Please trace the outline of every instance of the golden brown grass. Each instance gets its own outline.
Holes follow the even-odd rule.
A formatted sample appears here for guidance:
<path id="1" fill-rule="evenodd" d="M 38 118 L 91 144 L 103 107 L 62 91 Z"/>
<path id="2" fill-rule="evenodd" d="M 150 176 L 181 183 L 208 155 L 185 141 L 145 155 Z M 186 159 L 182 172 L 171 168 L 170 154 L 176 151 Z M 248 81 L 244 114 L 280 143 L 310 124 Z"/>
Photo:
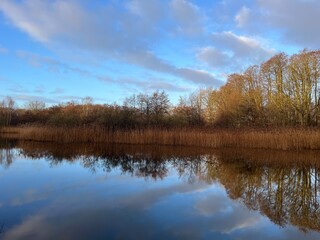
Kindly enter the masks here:
<path id="1" fill-rule="evenodd" d="M 60 128 L 38 127 L 16 127 L 14 128 L 6 128 L 1 130 L 0 136 L 28 140 L 46 142 L 77 143 L 91 142 L 94 143 L 114 143 L 135 144 L 144 145 L 149 144 L 179 146 L 195 146 L 215 148 L 222 148 L 226 147 L 239 148 L 249 148 L 270 149 L 289 150 L 320 149 L 320 130 L 296 129 L 264 130 L 214 130 L 208 131 L 196 129 L 183 129 L 169 130 L 153 129 L 122 131 L 110 131 L 100 128 Z"/>

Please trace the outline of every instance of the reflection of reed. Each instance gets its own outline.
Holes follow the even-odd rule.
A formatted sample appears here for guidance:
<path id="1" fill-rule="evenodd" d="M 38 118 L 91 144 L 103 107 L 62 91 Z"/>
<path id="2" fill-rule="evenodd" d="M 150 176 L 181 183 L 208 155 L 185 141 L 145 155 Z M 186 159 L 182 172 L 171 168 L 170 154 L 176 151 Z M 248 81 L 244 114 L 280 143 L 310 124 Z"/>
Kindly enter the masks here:
<path id="1" fill-rule="evenodd" d="M 295 166 L 303 167 L 304 166 L 309 166 L 320 167 L 320 151 L 316 150 L 310 151 L 311 150 L 299 151 L 285 151 L 275 150 L 251 149 L 238 149 L 221 149 L 214 152 L 221 157 L 224 161 L 239 162 L 239 159 L 241 162 L 245 162 L 249 165 L 262 166 L 276 166 L 280 167 Z"/>
<path id="2" fill-rule="evenodd" d="M 320 204 L 319 191 L 320 167 L 318 161 L 319 152 L 314 151 L 304 152 L 291 152 L 233 149 L 222 149 L 218 150 L 195 148 L 126 145 L 68 144 L 55 144 L 28 142 L 17 142 L 21 154 L 30 158 L 44 158 L 52 165 L 56 165 L 64 161 L 80 161 L 83 167 L 87 168 L 94 172 L 100 169 L 109 172 L 114 169 L 119 169 L 122 173 L 145 178 L 161 179 L 167 176 L 170 169 L 174 168 L 180 177 L 190 182 L 203 181 L 210 183 L 218 181 L 224 186 L 230 198 L 239 200 L 249 208 L 254 210 L 258 210 L 278 225 L 283 226 L 290 224 L 297 226 L 303 230 L 313 230 L 320 231 Z"/>

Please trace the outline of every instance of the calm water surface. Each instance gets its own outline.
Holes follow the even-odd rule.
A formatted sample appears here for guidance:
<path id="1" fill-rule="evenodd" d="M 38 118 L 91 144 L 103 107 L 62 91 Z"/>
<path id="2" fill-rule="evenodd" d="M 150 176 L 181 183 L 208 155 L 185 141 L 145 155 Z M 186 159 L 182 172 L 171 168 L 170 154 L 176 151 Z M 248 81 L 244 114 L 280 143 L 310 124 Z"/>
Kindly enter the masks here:
<path id="1" fill-rule="evenodd" d="M 294 153 L 262 151 L 228 150 L 209 150 L 139 146 L 59 145 L 2 141 L 0 143 L 0 239 L 164 239 L 320 239 L 319 176 L 319 152 Z"/>

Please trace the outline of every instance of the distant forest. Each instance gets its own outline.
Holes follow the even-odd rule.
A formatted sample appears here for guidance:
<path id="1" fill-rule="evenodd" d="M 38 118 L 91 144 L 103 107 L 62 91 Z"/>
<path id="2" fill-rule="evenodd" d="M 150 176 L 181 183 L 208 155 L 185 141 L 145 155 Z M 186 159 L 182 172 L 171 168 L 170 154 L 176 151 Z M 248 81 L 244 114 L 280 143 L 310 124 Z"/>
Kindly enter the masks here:
<path id="1" fill-rule="evenodd" d="M 163 91 L 156 91 L 150 94 L 137 94 L 125 99 L 122 105 L 94 104 L 91 97 L 86 97 L 80 102 L 70 102 L 48 107 L 41 101 L 31 101 L 22 108 L 16 108 L 14 99 L 7 97 L 0 101 L 0 126 L 16 126 L 20 125 L 37 126 L 71 127 L 94 126 L 104 127 L 110 129 L 135 129 L 155 127 L 164 128 L 195 127 L 213 126 L 234 128 L 245 127 L 315 127 L 320 125 L 320 51 L 312 51 L 304 50 L 299 53 L 291 56 L 281 53 L 276 55 L 260 65 L 253 65 L 243 72 L 229 75 L 226 84 L 218 89 L 207 88 L 198 90 L 186 97 L 181 97 L 179 102 L 175 107 L 170 103 L 168 94 Z"/>

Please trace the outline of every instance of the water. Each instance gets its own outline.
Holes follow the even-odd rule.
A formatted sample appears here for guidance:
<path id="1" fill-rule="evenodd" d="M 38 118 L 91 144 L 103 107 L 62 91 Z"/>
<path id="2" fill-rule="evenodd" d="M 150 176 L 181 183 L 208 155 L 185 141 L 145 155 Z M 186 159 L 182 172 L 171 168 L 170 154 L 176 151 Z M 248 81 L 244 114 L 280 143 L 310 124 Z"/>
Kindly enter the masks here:
<path id="1" fill-rule="evenodd" d="M 137 146 L 60 145 L 1 141 L 0 153 L 0 239 L 232 239 L 320 239 L 319 176 L 318 152 L 294 153 L 283 152 L 232 150 L 218 150 Z"/>

